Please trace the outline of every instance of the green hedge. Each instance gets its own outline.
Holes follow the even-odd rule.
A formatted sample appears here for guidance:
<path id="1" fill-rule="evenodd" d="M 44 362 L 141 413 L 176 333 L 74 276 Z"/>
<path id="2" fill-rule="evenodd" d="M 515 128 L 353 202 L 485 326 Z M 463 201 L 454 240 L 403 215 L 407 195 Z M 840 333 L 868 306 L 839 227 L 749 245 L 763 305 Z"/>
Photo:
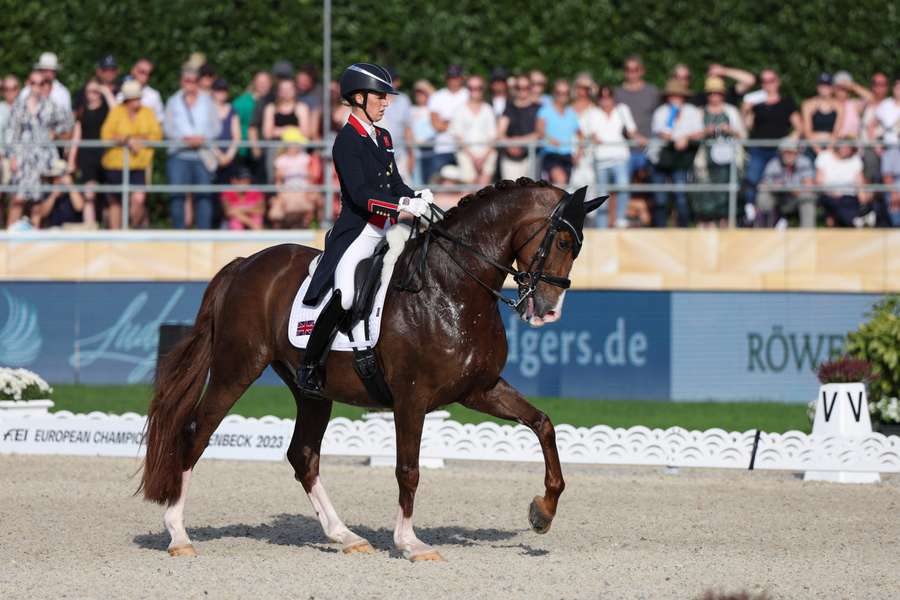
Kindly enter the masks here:
<path id="1" fill-rule="evenodd" d="M 645 56 L 650 80 L 660 84 L 676 61 L 689 64 L 699 76 L 710 61 L 757 70 L 770 65 L 783 73 L 787 91 L 801 97 L 811 93 L 819 71 L 847 69 L 858 79 L 867 79 L 873 71 L 897 69 L 897 37 L 900 30 L 900 10 L 897 3 L 836 0 L 713 2 L 628 0 L 559 0 L 552 2 L 509 0 L 434 0 L 430 1 L 382 0 L 373 3 L 336 2 L 333 11 L 333 62 L 336 74 L 344 64 L 360 59 L 394 64 L 408 82 L 423 76 L 438 82 L 448 62 L 457 61 L 484 74 L 497 64 L 512 69 L 542 68 L 552 76 L 569 76 L 586 69 L 603 81 L 618 82 L 622 57 L 633 52 Z M 281 2 L 242 1 L 102 0 L 61 1 L 0 0 L 0 70 L 24 75 L 42 50 L 57 51 L 63 66 L 60 78 L 72 89 L 82 85 L 100 54 L 112 51 L 123 65 L 144 54 L 158 62 L 155 83 L 166 96 L 177 86 L 178 67 L 192 51 L 202 50 L 236 88 L 245 85 L 254 69 L 267 68 L 280 56 L 294 61 L 321 63 L 322 3 L 312 0 Z"/>

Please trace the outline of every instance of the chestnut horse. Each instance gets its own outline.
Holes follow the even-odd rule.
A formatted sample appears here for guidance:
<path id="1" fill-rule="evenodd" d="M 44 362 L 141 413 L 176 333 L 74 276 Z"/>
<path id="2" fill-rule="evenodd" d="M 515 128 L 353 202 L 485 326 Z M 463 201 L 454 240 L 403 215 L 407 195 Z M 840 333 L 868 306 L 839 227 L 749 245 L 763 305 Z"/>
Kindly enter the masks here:
<path id="1" fill-rule="evenodd" d="M 552 422 L 499 376 L 508 356 L 504 327 L 496 297 L 508 273 L 518 274 L 519 291 L 518 312 L 534 326 L 559 319 L 568 275 L 580 246 L 584 216 L 604 200 L 583 201 L 584 190 L 573 196 L 539 181 L 502 182 L 463 199 L 440 224 L 441 234 L 428 234 L 408 242 L 397 263 L 395 281 L 413 276 L 418 289 L 393 289 L 387 294 L 377 352 L 394 400 L 399 503 L 394 530 L 394 545 L 411 560 L 439 560 L 441 555 L 416 536 L 412 524 L 413 502 L 419 479 L 419 452 L 425 414 L 453 401 L 499 418 L 514 420 L 531 428 L 540 440 L 545 462 L 545 493 L 532 501 L 528 520 L 539 534 L 548 531 L 564 486 Z M 293 376 L 303 353 L 287 340 L 290 306 L 317 250 L 285 243 L 230 262 L 212 279 L 205 292 L 193 329 L 161 360 L 147 419 L 147 449 L 141 485 L 146 500 L 168 505 L 163 521 L 172 538 L 168 548 L 171 555 L 195 555 L 182 519 L 191 472 L 224 416 L 269 364 L 294 393 L 298 414 L 287 456 L 328 538 L 340 544 L 345 552 L 373 552 L 369 542 L 346 528 L 332 504 L 319 477 L 320 448 L 334 400 L 357 406 L 375 407 L 352 366 L 352 352 L 332 352 L 325 367 L 327 399 L 303 397 Z M 514 260 L 529 271 L 513 271 Z"/>

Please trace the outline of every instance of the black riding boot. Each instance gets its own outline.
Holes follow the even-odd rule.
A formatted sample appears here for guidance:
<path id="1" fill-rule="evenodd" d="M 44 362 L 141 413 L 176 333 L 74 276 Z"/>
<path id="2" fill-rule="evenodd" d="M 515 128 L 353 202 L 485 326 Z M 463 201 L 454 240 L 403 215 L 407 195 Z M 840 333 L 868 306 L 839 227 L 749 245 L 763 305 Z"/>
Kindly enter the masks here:
<path id="1" fill-rule="evenodd" d="M 339 327 L 348 312 L 342 308 L 340 290 L 335 290 L 328 304 L 323 310 L 316 321 L 303 358 L 297 370 L 297 385 L 305 394 L 313 396 L 322 396 L 324 384 L 324 365 L 328 350 L 336 335 Z"/>

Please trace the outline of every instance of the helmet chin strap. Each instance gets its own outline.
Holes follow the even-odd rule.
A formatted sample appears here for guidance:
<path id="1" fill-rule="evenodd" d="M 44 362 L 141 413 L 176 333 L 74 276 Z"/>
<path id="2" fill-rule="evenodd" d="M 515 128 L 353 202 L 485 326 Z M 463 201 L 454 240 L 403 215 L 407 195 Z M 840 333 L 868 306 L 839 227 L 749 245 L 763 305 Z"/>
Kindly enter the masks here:
<path id="1" fill-rule="evenodd" d="M 363 101 L 361 104 L 355 103 L 357 107 L 361 108 L 364 114 L 370 123 L 374 125 L 374 120 L 367 111 L 367 105 L 369 93 L 368 91 L 361 92 L 363 95 Z"/>

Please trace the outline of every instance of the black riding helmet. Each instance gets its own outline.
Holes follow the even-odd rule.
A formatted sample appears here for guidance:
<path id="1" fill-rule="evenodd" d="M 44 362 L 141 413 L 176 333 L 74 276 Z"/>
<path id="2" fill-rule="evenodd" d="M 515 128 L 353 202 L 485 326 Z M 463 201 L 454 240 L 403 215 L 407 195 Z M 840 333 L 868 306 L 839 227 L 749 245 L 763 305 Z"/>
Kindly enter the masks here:
<path id="1" fill-rule="evenodd" d="M 392 94 L 398 94 L 393 85 L 392 78 L 387 70 L 380 66 L 368 63 L 354 63 L 344 70 L 340 78 L 340 96 L 352 106 L 358 106 L 362 108 L 368 118 L 372 121 L 365 109 L 369 92 Z M 364 98 L 362 104 L 357 103 L 354 98 L 355 93 L 363 92 Z"/>

